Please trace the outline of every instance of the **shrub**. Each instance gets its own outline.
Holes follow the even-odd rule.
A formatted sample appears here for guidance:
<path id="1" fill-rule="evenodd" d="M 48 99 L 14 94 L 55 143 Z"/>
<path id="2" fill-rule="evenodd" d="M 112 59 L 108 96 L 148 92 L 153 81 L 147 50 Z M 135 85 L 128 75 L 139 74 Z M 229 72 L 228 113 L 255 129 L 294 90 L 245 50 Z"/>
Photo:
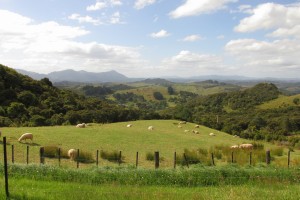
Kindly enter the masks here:
<path id="1" fill-rule="evenodd" d="M 102 150 L 101 149 L 100 156 L 103 159 L 105 159 L 111 162 L 123 162 L 124 158 L 123 154 L 120 159 L 120 155 L 119 151 L 116 150 L 111 152 Z"/>
<path id="2" fill-rule="evenodd" d="M 58 158 L 59 147 L 50 145 L 49 146 L 45 146 L 44 149 L 44 157 L 53 158 Z M 68 155 L 66 150 L 60 149 L 60 157 L 63 158 L 68 158 Z"/>
<path id="3" fill-rule="evenodd" d="M 270 150 L 271 154 L 275 155 L 276 156 L 283 156 L 283 148 L 279 147 L 275 148 Z"/>
<path id="4" fill-rule="evenodd" d="M 147 152 L 146 155 L 146 160 L 153 161 L 154 159 L 154 152 Z"/>
<path id="5" fill-rule="evenodd" d="M 79 153 L 79 157 L 77 154 L 74 160 L 77 161 L 84 163 L 90 163 L 95 162 L 95 160 L 90 152 L 80 151 Z"/>

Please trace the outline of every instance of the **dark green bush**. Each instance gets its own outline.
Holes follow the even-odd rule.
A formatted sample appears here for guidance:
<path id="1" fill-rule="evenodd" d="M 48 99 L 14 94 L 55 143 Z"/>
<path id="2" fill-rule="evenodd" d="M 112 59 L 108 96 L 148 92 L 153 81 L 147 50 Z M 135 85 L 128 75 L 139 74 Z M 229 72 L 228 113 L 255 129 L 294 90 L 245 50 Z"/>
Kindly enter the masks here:
<path id="1" fill-rule="evenodd" d="M 104 159 L 105 159 L 111 162 L 123 162 L 123 161 L 125 157 L 122 155 L 120 159 L 120 152 L 116 150 L 114 151 L 110 151 L 112 152 L 101 150 L 100 155 L 101 158 Z"/>

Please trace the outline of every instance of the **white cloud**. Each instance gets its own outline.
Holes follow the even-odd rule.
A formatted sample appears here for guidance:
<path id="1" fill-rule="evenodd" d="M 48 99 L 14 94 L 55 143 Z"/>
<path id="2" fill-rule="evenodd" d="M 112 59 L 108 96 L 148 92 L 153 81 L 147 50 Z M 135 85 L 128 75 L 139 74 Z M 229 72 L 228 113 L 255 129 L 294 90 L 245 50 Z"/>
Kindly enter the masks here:
<path id="1" fill-rule="evenodd" d="M 174 10 L 169 13 L 169 15 L 173 18 L 179 18 L 183 17 L 192 16 L 209 13 L 222 9 L 226 8 L 226 4 L 234 2 L 237 2 L 237 0 L 190 0 L 186 0 L 185 3 L 180 6 Z"/>
<path id="2" fill-rule="evenodd" d="M 272 42 L 260 41 L 253 39 L 240 39 L 238 40 L 232 40 L 225 45 L 225 50 L 235 57 L 246 74 L 255 73 L 255 75 L 271 76 L 284 77 L 282 76 L 291 77 L 296 77 L 300 72 L 300 44 L 298 40 L 292 40 L 288 39 L 280 40 L 276 40 Z"/>
<path id="3" fill-rule="evenodd" d="M 99 19 L 95 19 L 89 16 L 82 16 L 79 14 L 75 13 L 73 14 L 67 17 L 69 18 L 67 19 L 76 20 L 80 23 L 90 23 L 94 25 L 98 25 L 102 24 L 100 20 Z"/>
<path id="4" fill-rule="evenodd" d="M 281 31 L 282 33 L 289 32 L 288 29 L 293 29 L 295 26 L 300 25 L 300 4 L 287 5 L 287 6 L 279 4 L 271 3 L 266 3 L 260 5 L 253 9 L 252 15 L 241 20 L 238 26 L 236 26 L 234 30 L 238 32 L 251 32 L 256 31 L 262 29 L 267 30 L 272 29 L 276 29 L 280 28 L 282 29 L 286 29 L 285 31 Z"/>
<path id="5" fill-rule="evenodd" d="M 13 67 L 43 73 L 70 68 L 77 70 L 88 69 L 88 71 L 104 71 L 114 69 L 122 72 L 129 70 L 137 70 L 138 67 L 143 66 L 144 61 L 140 57 L 139 48 L 123 46 L 104 44 L 93 42 L 79 42 L 75 40 L 79 37 L 87 36 L 90 32 L 80 27 L 64 26 L 52 21 L 40 23 L 35 23 L 31 19 L 12 12 L 0 10 L 0 19 L 7 19 L 5 20 L 0 20 L 0 57 L 1 63 Z"/>
<path id="6" fill-rule="evenodd" d="M 188 51 L 185 50 L 181 51 L 176 55 L 170 58 L 167 58 L 162 61 L 162 68 L 163 68 L 169 72 L 174 71 L 180 76 L 190 76 L 203 75 L 203 73 L 208 74 L 212 73 L 216 73 L 216 70 L 220 71 L 221 70 L 225 70 L 222 58 L 216 55 L 204 54 L 195 53 Z"/>
<path id="7" fill-rule="evenodd" d="M 155 33 L 151 33 L 150 36 L 153 38 L 160 38 L 167 37 L 171 34 L 169 33 L 165 30 L 161 29 L 163 30 L 159 30 L 161 31 Z"/>
<path id="8" fill-rule="evenodd" d="M 118 6 L 122 5 L 122 1 L 120 0 L 110 0 L 110 4 L 114 6 Z"/>
<path id="9" fill-rule="evenodd" d="M 121 20 L 121 16 L 119 12 L 114 12 L 116 13 L 113 13 L 110 19 L 110 23 L 113 24 L 121 24 L 122 23 Z"/>
<path id="10" fill-rule="evenodd" d="M 192 42 L 204 39 L 204 38 L 199 35 L 191 35 L 187 36 L 182 40 L 188 42 Z"/>
<path id="11" fill-rule="evenodd" d="M 134 8 L 139 9 L 143 9 L 145 7 L 155 3 L 157 1 L 155 0 L 136 0 L 134 7 Z"/>
<path id="12" fill-rule="evenodd" d="M 242 13 L 251 14 L 253 13 L 252 8 L 252 6 L 251 5 L 247 5 L 243 4 L 245 5 L 239 5 L 237 10 L 232 10 L 229 12 L 234 13 Z"/>
<path id="13" fill-rule="evenodd" d="M 100 10 L 106 7 L 107 7 L 107 3 L 103 2 L 97 2 L 93 5 L 87 6 L 86 10 L 89 11 L 93 11 Z"/>

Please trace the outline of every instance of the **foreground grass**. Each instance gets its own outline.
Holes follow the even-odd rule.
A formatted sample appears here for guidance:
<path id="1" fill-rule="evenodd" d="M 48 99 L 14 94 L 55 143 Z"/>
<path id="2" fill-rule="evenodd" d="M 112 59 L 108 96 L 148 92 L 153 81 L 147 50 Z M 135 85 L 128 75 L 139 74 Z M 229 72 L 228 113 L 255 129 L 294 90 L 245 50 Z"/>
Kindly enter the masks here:
<path id="1" fill-rule="evenodd" d="M 214 199 L 234 200 L 259 199 L 266 199 L 270 200 L 275 199 L 288 199 L 292 200 L 300 199 L 300 192 L 299 194 L 300 185 L 292 184 L 287 184 L 289 185 L 279 183 L 271 184 L 254 184 L 234 185 L 222 186 L 186 187 L 158 186 L 133 186 L 114 184 L 108 184 L 95 186 L 93 185 L 77 183 L 65 183 L 53 181 L 36 181 L 25 179 L 16 179 L 14 178 L 10 180 L 11 187 L 10 194 L 11 199 L 31 199 L 36 200 L 43 199 L 47 200 L 82 199 L 121 199 L 119 200 L 128 199 L 170 199 L 174 200 L 195 199 L 203 199 L 207 200 Z M 5 199 L 4 190 L 0 190 L 1 199 Z"/>
<path id="2" fill-rule="evenodd" d="M 190 168 L 179 168 L 175 170 L 162 169 L 158 170 L 142 169 L 136 169 L 132 167 L 126 167 L 112 168 L 108 167 L 85 169 L 72 169 L 49 166 L 28 165 L 10 165 L 8 169 L 9 177 L 9 187 L 11 199 L 78 199 L 179 199 L 287 199 L 300 199 L 300 193 L 298 192 L 300 188 L 300 169 L 296 168 L 286 169 L 267 166 L 253 167 L 240 167 L 236 165 L 231 165 L 219 167 L 208 167 L 197 165 Z M 3 166 L 0 165 L 1 182 L 0 186 L 4 186 L 3 173 Z M 5 199 L 4 187 L 0 192 L 0 198 Z"/>

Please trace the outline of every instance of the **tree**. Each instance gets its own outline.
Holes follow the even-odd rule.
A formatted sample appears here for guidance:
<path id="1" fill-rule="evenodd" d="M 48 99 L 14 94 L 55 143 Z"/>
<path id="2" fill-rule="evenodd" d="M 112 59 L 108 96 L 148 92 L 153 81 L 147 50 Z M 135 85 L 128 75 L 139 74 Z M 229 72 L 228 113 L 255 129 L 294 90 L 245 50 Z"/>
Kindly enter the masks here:
<path id="1" fill-rule="evenodd" d="M 175 93 L 175 92 L 172 86 L 168 86 L 167 91 L 168 89 L 168 94 L 170 95 L 174 95 Z"/>
<path id="2" fill-rule="evenodd" d="M 159 92 L 154 92 L 153 95 L 156 100 L 163 100 L 164 99 L 163 95 Z"/>

